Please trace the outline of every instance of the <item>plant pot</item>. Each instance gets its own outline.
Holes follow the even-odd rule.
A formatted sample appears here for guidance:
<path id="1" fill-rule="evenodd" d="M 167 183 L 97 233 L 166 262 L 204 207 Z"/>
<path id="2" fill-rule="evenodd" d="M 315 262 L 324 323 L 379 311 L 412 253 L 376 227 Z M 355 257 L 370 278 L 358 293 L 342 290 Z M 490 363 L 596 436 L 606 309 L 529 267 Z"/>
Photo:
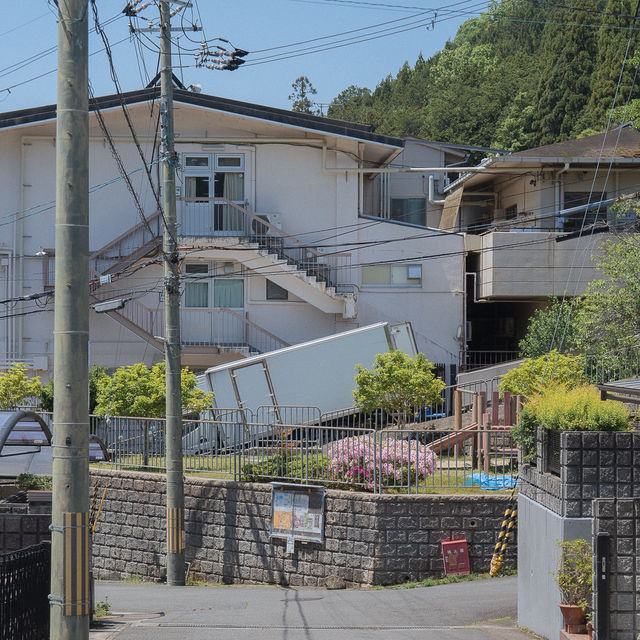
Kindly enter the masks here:
<path id="1" fill-rule="evenodd" d="M 584 624 L 585 612 L 581 606 L 577 605 L 558 604 L 563 616 L 565 626 L 572 626 Z"/>

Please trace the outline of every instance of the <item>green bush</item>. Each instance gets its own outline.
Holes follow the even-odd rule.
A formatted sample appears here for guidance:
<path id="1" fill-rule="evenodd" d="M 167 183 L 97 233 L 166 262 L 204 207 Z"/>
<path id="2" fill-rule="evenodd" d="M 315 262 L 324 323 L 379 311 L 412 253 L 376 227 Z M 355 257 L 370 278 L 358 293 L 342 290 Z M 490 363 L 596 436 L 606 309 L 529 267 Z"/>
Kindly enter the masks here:
<path id="1" fill-rule="evenodd" d="M 599 389 L 589 385 L 585 385 L 569 390 L 561 387 L 547 390 L 542 396 L 533 399 L 529 406 L 533 412 L 536 422 L 545 429 L 564 431 L 618 431 L 627 429 L 629 425 L 629 410 L 620 402 L 612 400 L 601 401 Z"/>
<path id="2" fill-rule="evenodd" d="M 22 473 L 17 476 L 15 483 L 16 487 L 21 490 L 52 490 L 52 478 L 49 476 L 40 476 L 29 473 Z"/>
<path id="3" fill-rule="evenodd" d="M 549 430 L 568 431 L 621 431 L 629 428 L 629 410 L 620 402 L 610 400 L 602 401 L 598 389 L 588 384 L 572 389 L 561 387 L 546 390 L 530 399 L 521 412 L 518 424 L 512 428 L 511 434 L 521 450 L 524 462 L 530 462 L 536 455 L 536 431 L 538 426 Z"/>
<path id="4" fill-rule="evenodd" d="M 519 447 L 522 454 L 522 458 L 524 462 L 530 462 L 534 460 L 536 456 L 536 448 L 537 426 L 533 412 L 525 406 L 520 413 L 519 420 L 517 424 L 513 426 L 510 432 L 513 439 Z"/>
<path id="5" fill-rule="evenodd" d="M 528 399 L 548 388 L 560 385 L 566 388 L 574 388 L 583 382 L 584 372 L 584 362 L 582 356 L 573 356 L 559 353 L 555 349 L 548 353 L 535 359 L 528 358 L 518 367 L 511 370 L 504 375 L 499 385 L 501 391 L 507 391 L 514 395 L 520 395 Z"/>
<path id="6" fill-rule="evenodd" d="M 320 480 L 328 475 L 328 460 L 323 454 L 314 454 L 306 456 L 302 456 L 290 451 L 283 451 L 262 459 L 258 462 L 244 464 L 242 470 L 242 480 L 248 482 L 254 482 L 280 480 L 295 481 L 295 479 L 303 479 L 307 477 L 313 480 Z"/>

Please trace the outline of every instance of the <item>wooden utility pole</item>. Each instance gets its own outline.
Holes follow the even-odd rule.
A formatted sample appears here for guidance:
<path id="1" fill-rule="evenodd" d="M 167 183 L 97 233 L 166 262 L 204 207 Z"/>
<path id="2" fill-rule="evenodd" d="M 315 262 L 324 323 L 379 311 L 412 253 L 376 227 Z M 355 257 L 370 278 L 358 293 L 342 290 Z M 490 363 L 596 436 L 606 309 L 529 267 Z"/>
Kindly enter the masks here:
<path id="1" fill-rule="evenodd" d="M 89 330 L 88 203 L 88 0 L 58 0 L 58 90 L 56 144 L 56 187 L 54 377 L 53 480 L 51 594 L 51 640 L 83 640 L 89 637 L 89 479 L 88 446 L 89 423 L 88 408 L 88 338 Z"/>
<path id="2" fill-rule="evenodd" d="M 169 0 L 160 0 L 160 53 L 161 75 L 161 147 L 160 151 L 161 169 L 163 221 L 164 289 L 166 400 L 166 473 L 167 481 L 166 502 L 167 524 L 167 585 L 185 585 L 185 564 L 183 531 L 184 502 L 182 436 L 181 374 L 180 337 L 180 281 L 178 265 L 175 177 L 176 154 L 174 148 L 173 99 L 173 81 L 172 76 L 170 6 Z"/>

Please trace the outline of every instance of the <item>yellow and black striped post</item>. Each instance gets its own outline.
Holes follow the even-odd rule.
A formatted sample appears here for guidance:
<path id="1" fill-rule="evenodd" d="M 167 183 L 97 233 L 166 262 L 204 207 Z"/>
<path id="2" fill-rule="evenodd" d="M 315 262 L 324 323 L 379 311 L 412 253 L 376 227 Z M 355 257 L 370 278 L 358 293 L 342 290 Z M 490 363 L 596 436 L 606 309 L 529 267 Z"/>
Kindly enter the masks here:
<path id="1" fill-rule="evenodd" d="M 501 568 L 509 539 L 517 522 L 517 504 L 515 492 L 516 488 L 514 485 L 504 516 L 492 559 L 490 570 L 490 576 L 495 577 Z"/>
<path id="2" fill-rule="evenodd" d="M 167 507 L 167 554 L 181 554 L 184 550 L 183 523 L 183 509 Z"/>
<path id="3" fill-rule="evenodd" d="M 64 587 L 63 616 L 89 616 L 90 599 L 89 582 L 89 515 L 87 511 L 77 513 L 64 513 Z"/>

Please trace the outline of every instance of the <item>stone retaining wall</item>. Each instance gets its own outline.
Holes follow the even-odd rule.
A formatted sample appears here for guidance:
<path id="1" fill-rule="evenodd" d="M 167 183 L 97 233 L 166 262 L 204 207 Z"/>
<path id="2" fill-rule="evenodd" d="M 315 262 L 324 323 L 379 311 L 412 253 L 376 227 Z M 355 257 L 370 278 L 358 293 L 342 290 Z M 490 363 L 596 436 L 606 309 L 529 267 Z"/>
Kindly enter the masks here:
<path id="1" fill-rule="evenodd" d="M 468 539 L 472 571 L 487 572 L 508 500 L 507 495 L 383 495 L 327 490 L 325 506 L 325 543 L 296 543 L 294 555 L 286 555 L 284 540 L 269 538 L 271 488 L 268 484 L 238 483 L 222 480 L 187 478 L 185 482 L 185 515 L 186 559 L 190 564 L 190 575 L 210 582 L 237 583 L 271 583 L 297 585 L 323 586 L 330 577 L 349 586 L 393 584 L 443 574 L 440 542 L 461 538 Z M 165 481 L 163 475 L 91 469 L 92 485 L 109 486 L 93 539 L 94 574 L 101 579 L 121 579 L 134 574 L 152 581 L 165 578 Z M 516 541 L 512 537 L 504 565 L 515 567 Z"/>

